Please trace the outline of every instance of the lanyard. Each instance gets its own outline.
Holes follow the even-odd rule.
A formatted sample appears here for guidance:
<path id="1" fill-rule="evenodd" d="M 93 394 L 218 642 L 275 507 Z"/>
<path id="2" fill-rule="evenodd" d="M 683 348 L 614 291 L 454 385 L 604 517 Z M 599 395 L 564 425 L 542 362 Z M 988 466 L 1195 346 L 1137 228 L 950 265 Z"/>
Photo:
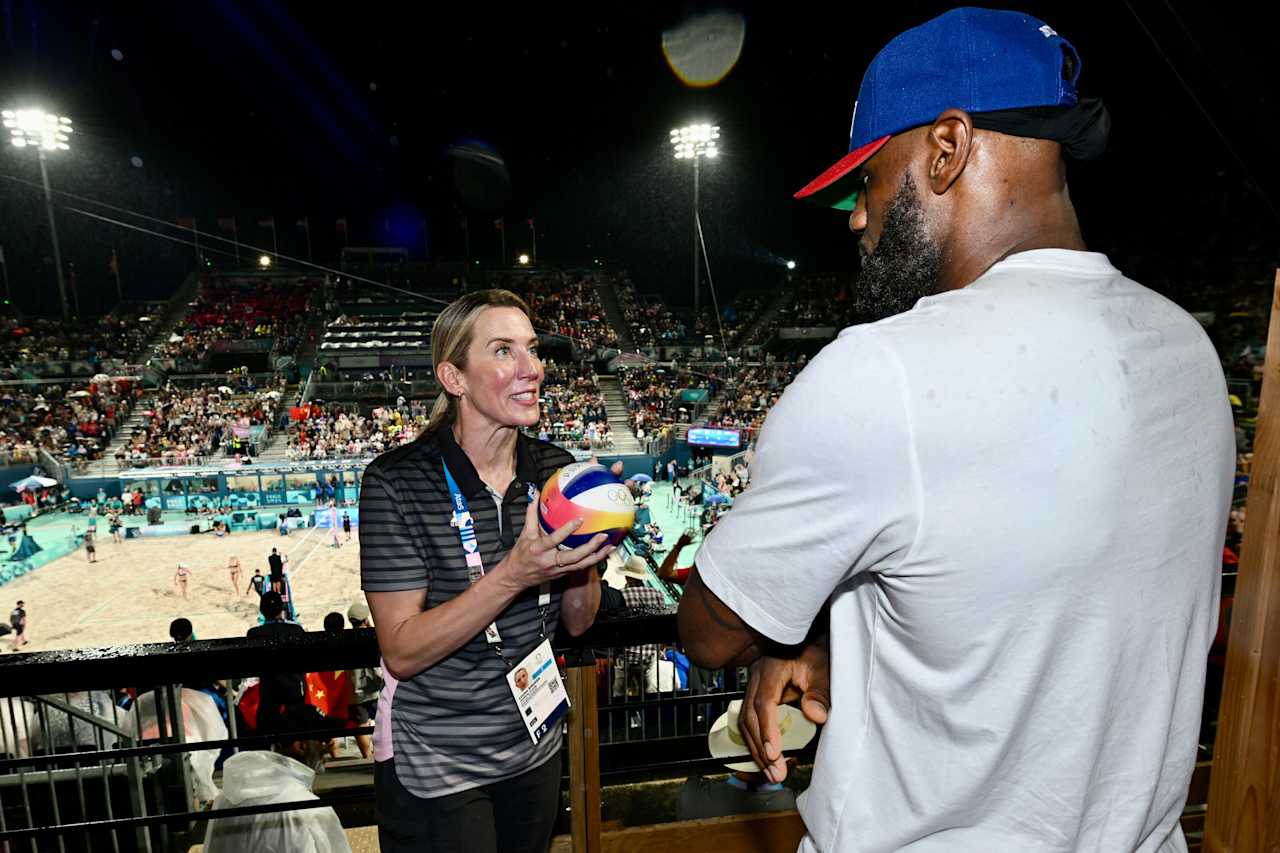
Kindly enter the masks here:
<path id="1" fill-rule="evenodd" d="M 466 498 L 457 484 L 447 465 L 442 463 L 447 484 L 451 493 L 452 507 L 452 518 L 451 525 L 457 528 L 466 561 L 469 582 L 473 587 L 485 574 L 473 521 Z M 550 583 L 545 583 L 540 586 L 538 603 L 540 611 L 540 627 L 542 638 L 546 637 L 546 619 L 550 603 Z M 502 639 L 495 620 L 485 628 L 485 639 L 510 668 L 511 664 L 502 653 Z"/>

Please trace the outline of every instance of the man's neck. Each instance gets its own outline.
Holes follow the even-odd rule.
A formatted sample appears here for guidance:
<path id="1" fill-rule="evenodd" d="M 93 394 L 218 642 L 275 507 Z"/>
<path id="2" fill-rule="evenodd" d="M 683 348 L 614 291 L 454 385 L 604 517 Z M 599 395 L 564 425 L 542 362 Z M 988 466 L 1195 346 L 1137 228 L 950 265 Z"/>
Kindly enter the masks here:
<path id="1" fill-rule="evenodd" d="M 941 283 L 943 291 L 963 288 L 983 275 L 994 265 L 1014 254 L 1037 249 L 1055 249 L 1087 251 L 1065 181 L 1061 165 L 1032 174 L 1024 174 L 1021 181 L 1006 183 L 1004 192 L 993 193 L 977 200 L 979 206 L 966 213 L 966 224 L 944 247 L 944 270 Z"/>
<path id="2" fill-rule="evenodd" d="M 515 451 L 518 432 L 517 428 L 494 423 L 476 416 L 467 417 L 461 410 L 452 428 L 454 437 L 459 446 L 471 461 L 481 479 L 500 492 L 506 489 L 515 473 Z"/>

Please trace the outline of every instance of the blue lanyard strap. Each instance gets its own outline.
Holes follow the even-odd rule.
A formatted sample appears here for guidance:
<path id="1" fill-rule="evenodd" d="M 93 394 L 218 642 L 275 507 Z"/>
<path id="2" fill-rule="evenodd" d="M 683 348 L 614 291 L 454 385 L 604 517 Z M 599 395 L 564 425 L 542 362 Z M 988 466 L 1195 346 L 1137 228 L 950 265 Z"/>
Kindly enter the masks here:
<path id="1" fill-rule="evenodd" d="M 446 463 L 442 463 L 447 484 L 451 493 L 452 509 L 452 524 L 458 531 L 466 562 L 470 584 L 474 586 L 485 574 L 472 518 L 466 498 L 458 486 Z M 502 653 L 502 639 L 495 620 L 487 626 L 484 633 L 487 642 L 494 647 L 500 657 L 506 660 Z"/>
<path id="2" fill-rule="evenodd" d="M 457 528 L 467 565 L 469 582 L 474 586 L 485 574 L 478 541 L 468 503 L 446 463 L 442 461 L 446 482 L 451 494 L 452 512 L 451 525 Z M 541 635 L 546 638 L 546 620 L 549 612 L 550 598 L 550 586 L 544 583 L 539 596 L 539 612 Z M 495 621 L 485 628 L 486 641 L 490 644 L 510 667 L 510 663 L 502 653 L 502 639 Z M 530 500 L 537 500 L 537 493 L 530 487 Z"/>

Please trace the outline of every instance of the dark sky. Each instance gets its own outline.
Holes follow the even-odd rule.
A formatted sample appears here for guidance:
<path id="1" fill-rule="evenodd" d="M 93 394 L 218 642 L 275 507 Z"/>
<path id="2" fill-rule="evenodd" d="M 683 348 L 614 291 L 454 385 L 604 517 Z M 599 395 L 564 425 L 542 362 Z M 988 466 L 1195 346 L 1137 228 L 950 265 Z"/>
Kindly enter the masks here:
<path id="1" fill-rule="evenodd" d="M 526 217 L 536 218 L 541 259 L 565 265 L 598 257 L 629 269 L 640 288 L 688 301 L 692 245 L 690 169 L 669 156 L 668 129 L 699 118 L 720 124 L 724 157 L 702 169 L 702 212 L 713 273 L 721 293 L 777 285 L 785 257 L 807 269 L 853 270 L 857 253 L 841 214 L 794 203 L 789 195 L 845 152 L 850 113 L 862 71 L 889 37 L 949 7 L 940 3 L 656 5 L 633 3 L 555 4 L 438 4 L 118 3 L 0 0 L 0 95 L 6 103 L 38 102 L 75 118 L 74 150 L 50 163 L 54 186 L 165 220 L 192 214 L 210 231 L 218 217 L 236 215 L 245 242 L 271 243 L 256 219 L 275 216 L 282 253 L 305 253 L 299 217 L 308 216 L 317 257 L 337 253 L 336 217 L 348 218 L 353 245 L 401 245 L 437 261 L 463 259 L 462 215 L 469 216 L 472 255 L 490 262 L 499 254 L 493 218 L 506 217 L 508 254 L 530 249 Z M 1268 200 L 1279 187 L 1273 26 L 1215 3 L 1126 2 L 1021 5 L 1074 42 L 1083 58 L 1082 94 L 1104 97 L 1114 117 L 1113 143 L 1105 161 L 1072 171 L 1072 189 L 1088 241 L 1172 288 L 1194 291 L 1200 277 L 1219 275 L 1216 259 L 1260 251 L 1272 261 L 1279 220 Z M 70 206 L 118 215 L 60 198 L 58 216 L 65 260 L 75 263 L 86 304 L 111 304 L 107 257 L 119 247 L 130 291 L 161 293 L 177 284 L 191 251 L 78 214 Z M 690 89 L 678 80 L 662 58 L 661 33 L 693 15 L 717 8 L 741 13 L 746 42 L 738 65 L 715 88 Z M 52 312 L 47 235 L 39 191 L 5 179 L 0 182 L 0 236 L 21 305 Z M 3 147 L 0 175 L 39 181 L 33 155 Z M 499 155 L 506 173 L 473 158 L 451 155 L 456 147 Z M 1187 262 L 1152 264 L 1148 258 L 1184 258 Z"/>

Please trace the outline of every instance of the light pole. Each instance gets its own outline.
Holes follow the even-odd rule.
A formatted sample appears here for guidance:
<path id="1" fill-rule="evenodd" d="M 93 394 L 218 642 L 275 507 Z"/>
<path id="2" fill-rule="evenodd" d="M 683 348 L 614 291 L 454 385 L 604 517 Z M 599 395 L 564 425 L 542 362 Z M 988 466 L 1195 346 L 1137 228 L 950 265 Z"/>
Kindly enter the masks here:
<path id="1" fill-rule="evenodd" d="M 46 162 L 46 152 L 69 149 L 68 139 L 72 131 L 72 122 L 68 117 L 51 114 L 38 109 L 4 110 L 1 114 L 5 128 L 9 128 L 11 144 L 17 148 L 36 147 L 44 191 L 63 321 L 69 321 L 69 310 Z"/>
<path id="2" fill-rule="evenodd" d="M 699 162 L 702 157 L 714 158 L 718 156 L 717 141 L 720 135 L 719 127 L 707 124 L 699 124 L 671 130 L 670 139 L 676 160 L 692 159 L 694 174 L 694 188 L 693 203 L 694 223 L 693 288 L 695 329 L 700 316 L 700 277 L 699 256 L 700 248 L 699 199 Z"/>

